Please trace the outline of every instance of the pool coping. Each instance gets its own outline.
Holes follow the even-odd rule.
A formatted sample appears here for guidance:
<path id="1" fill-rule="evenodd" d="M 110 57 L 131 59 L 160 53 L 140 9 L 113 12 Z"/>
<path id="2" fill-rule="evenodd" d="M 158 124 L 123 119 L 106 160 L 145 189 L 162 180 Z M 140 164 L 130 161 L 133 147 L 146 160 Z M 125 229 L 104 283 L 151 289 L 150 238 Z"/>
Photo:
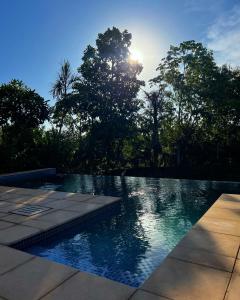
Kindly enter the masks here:
<path id="1" fill-rule="evenodd" d="M 0 186 L 0 227 L 0 285 L 0 299 L 15 300 L 27 300 L 38 299 L 49 300 L 78 299 L 79 292 L 82 295 L 80 299 L 106 299 L 106 294 L 111 295 L 111 299 L 129 299 L 138 300 L 146 299 L 157 300 L 170 299 L 174 300 L 189 299 L 235 299 L 240 292 L 240 256 L 239 252 L 240 240 L 240 195 L 232 194 L 222 194 L 201 218 L 139 288 L 134 288 L 108 279 L 84 272 L 17 250 L 26 247 L 28 243 L 36 242 L 50 234 L 54 234 L 76 224 L 114 207 L 119 202 L 120 198 L 71 193 L 49 191 Z M 40 217 L 36 217 L 27 221 L 22 217 L 16 217 L 16 221 L 8 209 L 13 210 L 14 206 L 21 206 L 26 196 L 25 204 L 52 205 L 62 204 L 62 209 L 53 207 L 51 212 L 42 213 Z M 15 238 L 15 242 L 4 242 L 4 238 L 11 238 L 14 227 L 17 231 L 17 226 L 20 231 L 21 238 Z M 42 273 L 33 276 L 34 266 L 43 269 Z M 39 279 L 49 277 L 48 282 L 39 286 Z M 54 219 L 49 215 L 54 214 L 64 218 L 62 223 L 56 218 Z M 4 257 L 14 257 L 8 261 L 4 261 Z M 31 292 L 27 292 L 32 279 Z M 70 206 L 64 207 L 67 201 L 71 202 Z M 10 236 L 1 235 L 4 230 Z M 48 229 L 37 228 L 41 225 Z M 78 209 L 79 215 L 74 209 Z M 23 230 L 27 230 L 25 236 Z M 81 208 L 85 209 L 84 214 Z"/>
<path id="2" fill-rule="evenodd" d="M 39 179 L 41 178 L 55 176 L 56 174 L 56 168 L 42 168 L 44 169 L 39 169 L 24 171 L 15 172 L 11 173 L 0 174 L 0 186 L 1 184 L 5 185 L 10 184 L 13 182 L 26 180 L 31 179 L 31 180 L 35 179 Z"/>

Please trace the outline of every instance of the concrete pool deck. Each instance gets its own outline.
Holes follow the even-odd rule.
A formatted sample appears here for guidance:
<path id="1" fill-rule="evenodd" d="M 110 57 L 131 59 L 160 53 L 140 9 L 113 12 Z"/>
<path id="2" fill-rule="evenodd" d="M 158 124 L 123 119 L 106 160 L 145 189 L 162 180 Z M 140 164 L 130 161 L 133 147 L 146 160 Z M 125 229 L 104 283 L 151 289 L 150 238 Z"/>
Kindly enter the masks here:
<path id="1" fill-rule="evenodd" d="M 162 300 L 166 299 L 179 300 L 209 299 L 213 300 L 224 299 L 231 300 L 240 299 L 240 256 L 239 252 L 240 240 L 240 195 L 223 194 L 185 236 L 161 264 L 138 289 L 60 264 L 12 248 L 48 233 L 78 220 L 84 220 L 94 214 L 98 213 L 118 202 L 119 198 L 72 193 L 59 192 L 34 189 L 27 189 L 12 187 L 0 186 L 0 300 L 35 300 L 39 299 L 48 300 L 96 300 L 122 300 L 128 299 L 135 300 Z M 26 216 L 13 213 L 16 209 L 22 208 L 26 205 L 30 205 L 43 207 L 49 210 L 30 216 Z"/>

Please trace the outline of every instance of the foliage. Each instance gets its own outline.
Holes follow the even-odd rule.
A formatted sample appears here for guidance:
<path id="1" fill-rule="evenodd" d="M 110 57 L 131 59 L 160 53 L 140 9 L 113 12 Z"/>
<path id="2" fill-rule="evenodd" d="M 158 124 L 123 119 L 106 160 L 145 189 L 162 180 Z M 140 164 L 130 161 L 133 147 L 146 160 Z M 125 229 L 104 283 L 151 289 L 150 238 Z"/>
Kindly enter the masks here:
<path id="1" fill-rule="evenodd" d="M 28 168 L 32 166 L 39 167 L 38 161 L 36 160 L 35 151 L 38 146 L 37 145 L 35 137 L 37 136 L 39 126 L 44 123 L 44 121 L 48 120 L 49 112 L 49 108 L 47 102 L 34 91 L 24 85 L 22 81 L 13 80 L 9 83 L 0 85 L 0 141 L 1 139 L 0 148 L 0 160 L 1 170 L 5 171 Z"/>
<path id="2" fill-rule="evenodd" d="M 127 30 L 121 31 L 114 27 L 97 36 L 96 45 L 87 47 L 83 55 L 82 62 L 75 76 L 68 61 L 64 61 L 51 91 L 53 97 L 56 101 L 55 105 L 49 109 L 47 102 L 34 91 L 25 86 L 22 82 L 15 80 L 0 86 L 0 155 L 1 171 L 5 171 L 38 167 L 55 166 L 64 171 L 72 171 L 98 173 L 108 173 L 130 169 L 136 170 L 135 176 L 141 168 L 186 170 L 191 178 L 189 170 L 195 169 L 199 171 L 206 170 L 205 175 L 212 168 L 219 170 L 228 170 L 237 169 L 240 165 L 240 69 L 227 66 L 217 66 L 214 60 L 213 53 L 201 44 L 194 41 L 186 41 L 177 46 L 171 46 L 165 58 L 161 60 L 157 70 L 157 76 L 150 80 L 150 90 L 144 90 L 144 97 L 140 97 L 139 91 L 145 83 L 139 79 L 143 67 L 139 62 L 130 60 L 131 35 Z M 178 176 L 176 172 L 172 176 Z"/>
<path id="3" fill-rule="evenodd" d="M 88 46 L 84 52 L 83 61 L 82 65 L 78 68 L 79 78 L 74 87 L 75 88 L 76 108 L 75 112 L 82 117 L 88 137 L 87 141 L 90 167 L 95 168 L 96 164 L 102 164 L 101 169 L 116 167 L 117 160 L 120 168 L 121 164 L 124 139 L 132 137 L 134 124 L 141 106 L 141 101 L 136 97 L 140 88 L 144 83 L 136 77 L 142 72 L 142 65 L 137 62 L 129 62 L 129 48 L 131 44 L 131 35 L 126 30 L 122 32 L 118 29 L 114 27 L 99 35 L 96 41 L 96 47 Z"/>

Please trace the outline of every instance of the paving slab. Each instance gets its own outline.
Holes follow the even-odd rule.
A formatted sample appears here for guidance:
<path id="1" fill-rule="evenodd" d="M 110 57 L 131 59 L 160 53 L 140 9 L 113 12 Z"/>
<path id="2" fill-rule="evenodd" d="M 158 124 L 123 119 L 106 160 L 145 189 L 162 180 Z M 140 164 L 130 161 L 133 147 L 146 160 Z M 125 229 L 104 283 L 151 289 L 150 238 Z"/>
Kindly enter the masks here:
<path id="1" fill-rule="evenodd" d="M 1 220 L 7 221 L 10 222 L 17 224 L 23 223 L 24 222 L 30 219 L 30 217 L 16 214 L 9 213 L 11 214 L 8 214 L 8 215 L 1 218 Z"/>
<path id="2" fill-rule="evenodd" d="M 0 201 L 0 208 L 6 207 L 11 205 L 11 203 L 4 201 Z"/>
<path id="3" fill-rule="evenodd" d="M 13 187 L 1 186 L 0 185 L 0 190 L 1 196 L 5 194 L 11 193 L 12 194 L 16 193 L 15 192 L 18 188 Z"/>
<path id="4" fill-rule="evenodd" d="M 21 207 L 25 204 L 17 204 L 19 205 L 9 203 L 9 205 L 0 207 L 0 212 L 3 213 L 7 213 L 11 212 L 11 211 Z"/>
<path id="5" fill-rule="evenodd" d="M 2 220 L 3 218 L 0 220 L 0 231 L 9 227 L 14 226 L 14 224 L 10 222 L 4 221 Z"/>
<path id="6" fill-rule="evenodd" d="M 50 221 L 35 219 L 30 219 L 20 224 L 27 226 L 33 227 L 38 229 L 42 231 L 46 231 L 58 225 L 57 224 L 57 223 L 52 222 L 52 224 Z"/>
<path id="7" fill-rule="evenodd" d="M 237 236 L 240 236 L 240 222 L 238 221 L 226 219 L 211 217 L 210 218 L 203 216 L 194 227 L 196 229 L 204 230 L 209 231 Z"/>
<path id="8" fill-rule="evenodd" d="M 9 214 L 6 212 L 0 212 L 0 218 L 7 216 Z"/>
<path id="9" fill-rule="evenodd" d="M 169 298 L 162 297 L 155 294 L 150 293 L 143 290 L 137 290 L 130 299 L 133 300 L 169 300 Z"/>
<path id="10" fill-rule="evenodd" d="M 116 202 L 117 202 L 121 199 L 117 197 L 103 196 L 94 196 L 93 198 L 88 201 L 88 203 L 95 203 L 104 205 L 109 204 Z"/>
<path id="11" fill-rule="evenodd" d="M 238 260 L 237 260 L 234 268 L 234 272 L 231 279 L 226 295 L 225 299 L 228 300 L 239 300 L 240 298 L 240 261 Z"/>
<path id="12" fill-rule="evenodd" d="M 184 238 L 180 241 L 178 245 L 186 248 L 202 250 L 207 251 L 211 253 L 216 254 L 228 256 L 235 258 L 237 254 L 240 243 L 240 238 L 234 236 L 216 233 L 210 231 L 200 230 L 190 230 L 190 232 L 186 234 Z"/>
<path id="13" fill-rule="evenodd" d="M 4 186 L 0 186 L 0 192 L 2 193 L 14 190 L 15 188 L 14 187 Z"/>
<path id="14" fill-rule="evenodd" d="M 211 208 L 221 208 L 234 210 L 237 209 L 238 211 L 240 203 L 237 201 L 229 201 L 219 200 L 217 201 L 213 204 Z"/>
<path id="15" fill-rule="evenodd" d="M 69 197 L 67 198 L 70 200 L 79 202 L 86 201 L 89 199 L 92 199 L 94 196 L 91 194 L 85 194 L 77 193 L 73 195 L 72 195 Z"/>
<path id="16" fill-rule="evenodd" d="M 230 273 L 186 262 L 170 258 L 167 258 L 152 274 L 147 281 L 143 284 L 141 288 L 149 292 L 165 297 L 176 300 L 204 300 L 208 299 L 215 300 L 222 300 L 224 296 L 230 277 Z"/>
<path id="17" fill-rule="evenodd" d="M 15 194 L 22 195 L 31 195 L 29 196 L 33 195 L 35 196 L 38 195 L 48 195 L 54 191 L 50 191 L 45 189 L 36 189 L 20 188 L 15 188 L 15 189 L 11 191 L 15 193 Z"/>
<path id="18" fill-rule="evenodd" d="M 9 201 L 14 202 L 18 204 L 25 203 L 36 203 L 47 202 L 47 196 L 39 196 L 41 195 L 37 196 L 29 195 L 25 196 L 21 195 L 15 195 L 17 196 L 12 199 L 8 199 L 7 201 Z"/>
<path id="19" fill-rule="evenodd" d="M 86 214 L 94 211 L 106 205 L 99 203 L 89 203 L 90 200 L 86 201 L 88 202 L 83 202 L 79 203 L 67 208 L 64 209 L 67 211 L 71 211 L 78 212 L 80 217 Z"/>
<path id="20" fill-rule="evenodd" d="M 5 298 L 9 300 L 36 300 L 43 296 L 49 292 L 77 272 L 75 269 L 40 258 L 35 258 L 16 268 L 11 271 L 6 273 L 0 277 L 0 296 Z"/>
<path id="21" fill-rule="evenodd" d="M 235 202 L 240 204 L 240 195 L 238 194 L 222 194 L 217 200 L 216 202 L 219 201 L 231 202 Z"/>
<path id="22" fill-rule="evenodd" d="M 240 221 L 240 205 L 239 203 L 239 207 L 234 209 L 228 208 L 211 207 L 207 212 L 205 215 L 205 217 L 209 217 L 218 218 L 226 219 Z"/>
<path id="23" fill-rule="evenodd" d="M 54 201 L 56 201 L 56 199 L 48 197 L 49 196 L 41 196 L 37 197 L 32 197 L 28 200 L 24 202 L 27 204 L 38 205 L 46 205 L 46 206 L 50 203 Z"/>
<path id="24" fill-rule="evenodd" d="M 236 260 L 236 263 L 234 268 L 234 272 L 238 274 L 239 276 L 240 274 L 240 260 Z"/>
<path id="25" fill-rule="evenodd" d="M 65 199 L 70 198 L 70 197 L 75 195 L 75 193 L 66 192 L 50 191 L 49 191 L 47 195 L 49 198 L 58 199 Z"/>
<path id="26" fill-rule="evenodd" d="M 13 203 L 23 203 L 31 198 L 31 196 L 25 195 L 20 195 L 13 193 L 9 193 L 1 195 L 1 201 L 5 201 Z"/>
<path id="27" fill-rule="evenodd" d="M 114 300 L 127 300 L 134 293 L 135 289 L 126 285 L 91 274 L 81 272 L 76 274 L 47 295 L 41 300 L 75 300 L 79 299 L 88 300 L 107 300 L 105 299 Z"/>
<path id="28" fill-rule="evenodd" d="M 8 245 L 13 244 L 17 242 L 30 237 L 39 233 L 40 231 L 39 229 L 31 227 L 20 225 L 16 225 L 0 230 L 0 244 Z"/>
<path id="29" fill-rule="evenodd" d="M 19 265 L 24 263 L 33 258 L 33 256 L 25 252 L 24 252 L 4 246 L 0 246 L 0 274 L 2 274 L 18 266 Z"/>
<path id="30" fill-rule="evenodd" d="M 59 200 L 56 200 L 49 202 L 46 204 L 43 205 L 46 206 L 57 209 L 63 209 L 76 205 L 76 201 L 74 201 L 67 199 L 63 199 Z"/>
<path id="31" fill-rule="evenodd" d="M 2 213 L 3 211 L 3 213 L 9 210 L 14 205 L 10 203 L 5 201 L 0 201 L 0 212 Z"/>
<path id="32" fill-rule="evenodd" d="M 48 222 L 55 225 L 59 225 L 72 220 L 75 219 L 80 216 L 79 212 L 74 211 L 60 210 L 55 210 L 57 211 L 50 212 L 48 213 L 37 217 L 36 219 L 40 221 Z"/>
<path id="33" fill-rule="evenodd" d="M 173 250 L 169 255 L 169 257 L 172 257 L 178 259 L 205 266 L 210 267 L 229 272 L 232 272 L 235 261 L 235 258 L 216 254 L 210 253 L 206 251 L 197 249 L 192 249 L 179 246 L 176 246 Z"/>

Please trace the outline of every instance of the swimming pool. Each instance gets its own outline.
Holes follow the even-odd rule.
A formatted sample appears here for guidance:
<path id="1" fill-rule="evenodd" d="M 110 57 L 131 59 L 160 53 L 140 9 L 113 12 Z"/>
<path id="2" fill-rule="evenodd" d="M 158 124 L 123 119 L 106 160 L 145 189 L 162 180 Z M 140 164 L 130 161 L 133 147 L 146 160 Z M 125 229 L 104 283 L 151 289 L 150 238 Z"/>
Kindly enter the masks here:
<path id="1" fill-rule="evenodd" d="M 105 176 L 67 175 L 63 178 L 49 182 L 38 181 L 25 183 L 18 186 L 49 189 L 63 191 L 100 194 L 110 196 L 122 196 L 122 201 L 120 207 L 109 215 L 102 214 L 82 225 L 77 226 L 52 238 L 43 241 L 26 249 L 27 252 L 58 262 L 117 281 L 136 287 L 142 283 L 163 260 L 190 228 L 205 212 L 218 197 L 222 193 L 240 193 L 240 183 L 167 179 L 131 177 Z"/>

